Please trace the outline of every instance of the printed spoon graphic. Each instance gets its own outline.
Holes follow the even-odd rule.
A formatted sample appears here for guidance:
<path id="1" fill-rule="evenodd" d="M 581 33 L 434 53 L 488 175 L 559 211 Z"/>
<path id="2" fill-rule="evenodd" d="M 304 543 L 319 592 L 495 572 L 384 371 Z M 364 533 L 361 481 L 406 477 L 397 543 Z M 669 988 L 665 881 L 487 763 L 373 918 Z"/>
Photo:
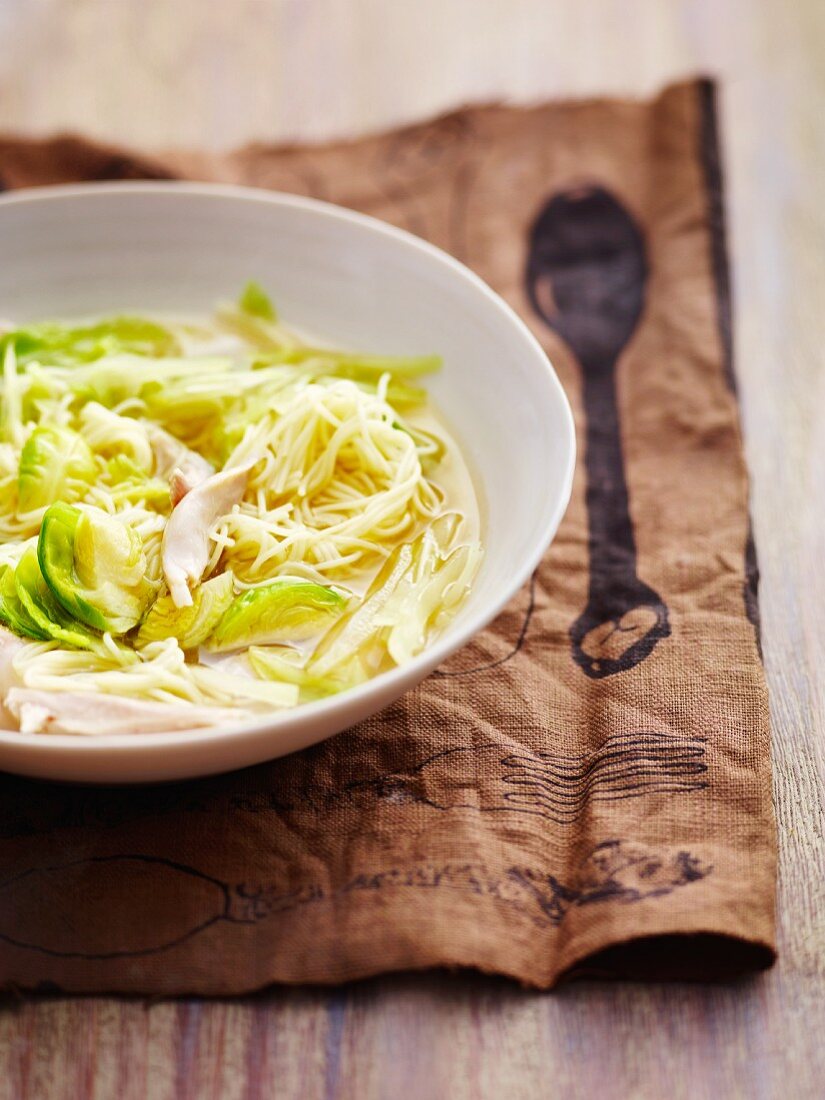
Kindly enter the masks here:
<path id="1" fill-rule="evenodd" d="M 586 415 L 585 461 L 587 476 L 586 502 L 589 524 L 589 591 L 587 605 L 570 629 L 573 657 L 588 677 L 602 678 L 637 666 L 670 631 L 667 608 L 660 596 L 638 577 L 635 539 L 630 513 L 616 394 L 616 365 L 632 335 L 643 309 L 648 269 L 643 237 L 634 219 L 610 193 L 594 185 L 558 193 L 544 206 L 531 231 L 526 285 L 531 303 L 540 317 L 565 340 L 580 363 L 583 375 L 583 398 Z"/>

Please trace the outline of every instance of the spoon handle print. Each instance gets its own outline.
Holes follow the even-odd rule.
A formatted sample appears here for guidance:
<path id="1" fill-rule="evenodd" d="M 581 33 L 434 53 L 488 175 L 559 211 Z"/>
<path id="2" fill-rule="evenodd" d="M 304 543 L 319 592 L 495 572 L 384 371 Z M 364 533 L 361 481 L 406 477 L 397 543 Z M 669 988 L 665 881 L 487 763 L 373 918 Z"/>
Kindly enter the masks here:
<path id="1" fill-rule="evenodd" d="M 648 271 L 644 239 L 634 219 L 614 197 L 599 186 L 574 189 L 554 195 L 541 211 L 531 231 L 526 286 L 532 304 L 539 316 L 565 340 L 581 365 L 586 422 L 585 463 L 587 478 L 586 501 L 589 527 L 589 584 L 587 604 L 570 628 L 572 655 L 585 674 L 597 680 L 636 667 L 670 631 L 668 609 L 658 593 L 638 577 L 636 547 L 625 471 L 616 390 L 616 365 L 635 329 L 643 309 Z"/>

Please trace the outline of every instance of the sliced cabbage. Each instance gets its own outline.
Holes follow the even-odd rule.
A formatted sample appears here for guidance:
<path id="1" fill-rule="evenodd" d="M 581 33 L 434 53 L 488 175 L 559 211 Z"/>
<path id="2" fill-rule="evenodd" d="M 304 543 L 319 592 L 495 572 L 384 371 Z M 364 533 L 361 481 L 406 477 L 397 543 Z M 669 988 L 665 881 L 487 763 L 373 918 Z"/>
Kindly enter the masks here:
<path id="1" fill-rule="evenodd" d="M 219 430 L 222 419 L 236 400 L 228 379 L 208 377 L 199 380 L 175 379 L 167 383 L 149 383 L 141 390 L 141 399 L 145 406 L 147 416 L 161 425 L 188 446 L 203 450 L 208 450 L 210 440 Z"/>
<path id="2" fill-rule="evenodd" d="M 299 688 L 292 684 L 281 682 L 263 682 L 244 671 L 233 670 L 228 672 L 219 667 L 209 667 L 201 665 L 191 665 L 188 672 L 196 685 L 216 697 L 227 696 L 241 705 L 250 705 L 251 701 L 266 704 L 271 707 L 290 708 L 297 704 L 299 696 Z"/>
<path id="3" fill-rule="evenodd" d="M 37 622 L 29 613 L 18 597 L 14 579 L 15 567 L 7 563 L 3 563 L 0 567 L 0 621 L 17 635 L 38 640 L 46 640 L 50 637 L 49 633 L 40 627 Z"/>
<path id="4" fill-rule="evenodd" d="M 152 471 L 154 464 L 154 456 L 146 427 L 140 422 L 131 417 L 119 415 L 96 401 L 90 401 L 85 404 L 80 413 L 80 421 L 84 437 L 95 451 L 105 457 L 124 455 L 147 476 Z"/>
<path id="5" fill-rule="evenodd" d="M 386 641 L 387 651 L 398 665 L 404 664 L 424 650 L 441 614 L 451 611 L 465 598 L 480 563 L 481 551 L 479 545 L 463 545 L 452 551 L 447 558 L 429 556 L 410 571 L 409 583 L 401 584 L 387 601 L 375 620 L 376 627 L 388 627 Z"/>
<path id="6" fill-rule="evenodd" d="M 57 600 L 74 617 L 94 628 L 117 635 L 124 634 L 139 622 L 156 591 L 156 585 L 147 578 L 147 564 L 140 537 L 122 522 L 97 509 L 80 510 L 69 505 L 55 503 L 45 512 L 39 537 L 37 554 L 44 577 Z"/>
<path id="7" fill-rule="evenodd" d="M 276 364 L 305 365 L 316 365 L 321 372 L 330 372 L 342 377 L 365 381 L 376 380 L 386 373 L 398 377 L 418 377 L 439 371 L 443 364 L 442 357 L 433 355 L 417 356 L 370 355 L 358 353 L 339 352 L 329 349 L 307 346 L 292 346 L 267 355 L 257 357 L 256 362 L 259 366 Z"/>
<path id="8" fill-rule="evenodd" d="M 379 670 L 388 652 L 395 664 L 403 663 L 422 649 L 426 642 L 439 594 L 445 595 L 456 582 L 461 583 L 463 572 L 455 570 L 459 559 L 447 569 L 447 564 L 453 555 L 449 553 L 462 519 L 457 513 L 444 513 L 413 541 L 401 544 L 395 548 L 374 580 L 361 604 L 336 624 L 321 641 L 306 669 L 311 674 L 324 677 L 346 668 L 351 678 L 355 669 L 371 675 Z M 417 604 L 426 592 L 426 598 L 422 607 Z"/>
<path id="9" fill-rule="evenodd" d="M 257 413 L 254 419 L 260 418 L 269 410 L 273 396 L 289 386 L 304 385 L 306 380 L 296 371 L 290 368 L 272 367 L 268 369 L 234 369 L 229 377 L 217 369 L 202 372 L 199 376 L 184 375 L 149 382 L 141 388 L 140 395 L 149 418 L 165 426 L 178 440 L 191 444 L 195 440 L 200 451 L 202 442 L 208 443 L 209 435 L 229 413 L 242 413 L 249 419 L 251 413 Z"/>
<path id="10" fill-rule="evenodd" d="M 311 378 L 331 377 L 352 380 L 368 392 L 374 393 L 383 375 L 390 375 L 385 390 L 386 400 L 396 407 L 418 406 L 427 400 L 427 390 L 413 384 L 408 380 L 441 370 L 442 360 L 437 356 L 374 356 L 336 352 L 327 349 L 302 346 L 286 346 L 263 352 L 253 360 L 253 367 L 260 370 L 278 365 L 297 367 Z"/>
<path id="11" fill-rule="evenodd" d="M 260 318 L 273 323 L 277 323 L 277 313 L 270 298 L 257 281 L 249 281 L 244 288 L 238 300 L 238 306 L 241 311 L 251 316 Z"/>
<path id="12" fill-rule="evenodd" d="M 160 596 L 150 608 L 139 629 L 135 642 L 138 647 L 169 637 L 175 637 L 182 649 L 190 649 L 202 645 L 213 631 L 234 599 L 233 578 L 231 573 L 224 573 L 209 580 L 197 587 L 193 594 L 193 603 L 190 607 L 177 608 L 170 595 Z"/>
<path id="13" fill-rule="evenodd" d="M 385 390 L 385 399 L 396 408 L 404 408 L 422 405 L 426 402 L 428 395 L 425 388 L 409 384 L 401 379 L 391 378 Z M 377 384 L 368 379 L 360 379 L 356 377 L 354 380 L 364 389 L 368 392 L 377 392 Z M 337 369 L 334 374 L 338 375 Z"/>
<path id="14" fill-rule="evenodd" d="M 251 281 L 245 286 L 236 304 L 224 305 L 217 310 L 217 317 L 226 329 L 240 336 L 255 348 L 266 351 L 292 346 L 296 342 L 277 325 L 277 313 L 269 297 L 258 283 Z"/>
<path id="15" fill-rule="evenodd" d="M 94 400 L 107 407 L 112 407 L 128 400 L 146 399 L 148 395 L 174 383 L 198 380 L 213 376 L 225 375 L 232 369 L 232 361 L 226 357 L 215 357 L 146 359 L 132 355 L 115 355 L 74 368 L 69 372 L 65 372 L 65 384 L 71 393 L 84 400 Z"/>
<path id="16" fill-rule="evenodd" d="M 404 543 L 394 549 L 370 586 L 363 601 L 351 612 L 336 623 L 320 642 L 307 666 L 307 671 L 313 675 L 324 677 L 346 665 L 366 670 L 371 674 L 378 671 L 383 656 L 382 629 L 375 624 L 378 615 L 413 563 L 415 544 Z"/>
<path id="17" fill-rule="evenodd" d="M 208 642 L 208 649 L 218 652 L 255 644 L 260 645 L 272 642 L 302 640 L 318 633 L 343 613 L 349 598 L 338 589 L 317 584 L 303 578 L 282 577 L 264 586 L 248 590 L 235 599 L 220 621 Z"/>
<path id="18" fill-rule="evenodd" d="M 309 699 L 320 698 L 336 693 L 346 686 L 352 686 L 352 680 L 330 676 L 318 676 L 308 672 L 305 666 L 305 658 L 297 651 L 285 646 L 251 646 L 247 653 L 250 665 L 258 676 L 264 679 L 293 684 L 300 688 L 302 697 Z"/>
<path id="19" fill-rule="evenodd" d="M 93 453 L 84 438 L 71 429 L 54 425 L 45 425 L 34 428 L 21 450 L 18 479 L 18 511 L 27 513 L 47 506 L 56 500 L 72 501 L 81 497 L 95 480 L 98 472 Z"/>
<path id="20" fill-rule="evenodd" d="M 102 647 L 101 639 L 81 623 L 76 621 L 57 600 L 44 578 L 38 560 L 37 550 L 32 546 L 23 554 L 14 571 L 14 584 L 18 599 L 29 615 L 46 637 L 68 646 L 99 651 Z"/>
<path id="21" fill-rule="evenodd" d="M 2 406 L 0 410 L 0 425 L 3 439 L 19 446 L 24 435 L 23 416 L 23 399 L 14 342 L 6 342 L 2 350 Z"/>
<path id="22" fill-rule="evenodd" d="M 24 365 L 34 360 L 45 364 L 70 366 L 90 362 L 113 354 L 128 354 L 159 357 L 176 355 L 179 350 L 178 341 L 171 331 L 156 322 L 141 318 L 124 316 L 111 318 L 88 324 L 70 324 L 55 322 L 46 322 L 16 329 L 4 335 L 3 345 L 14 344 L 19 364 Z"/>
<path id="23" fill-rule="evenodd" d="M 106 476 L 110 486 L 110 496 L 117 502 L 135 502 L 144 501 L 149 505 L 160 510 L 169 510 L 169 483 L 157 477 L 147 477 L 144 470 L 138 466 L 126 454 L 118 454 L 106 461 Z"/>

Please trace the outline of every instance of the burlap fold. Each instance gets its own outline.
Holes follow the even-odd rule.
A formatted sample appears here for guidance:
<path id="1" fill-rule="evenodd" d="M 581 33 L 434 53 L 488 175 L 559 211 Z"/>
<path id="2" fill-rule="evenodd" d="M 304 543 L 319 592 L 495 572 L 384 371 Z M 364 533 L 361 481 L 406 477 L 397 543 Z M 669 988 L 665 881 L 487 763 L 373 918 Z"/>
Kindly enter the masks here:
<path id="1" fill-rule="evenodd" d="M 89 179 L 188 177 L 239 182 L 316 196 L 384 218 L 437 243 L 476 270 L 522 314 L 549 352 L 574 406 L 582 454 L 568 516 L 533 581 L 493 625 L 421 686 L 381 715 L 307 752 L 228 776 L 143 789 L 87 789 L 0 778 L 0 980 L 4 986 L 152 993 L 237 993 L 277 982 L 335 982 L 395 969 L 469 966 L 546 988 L 568 972 L 716 977 L 767 966 L 773 958 L 775 854 L 766 694 L 759 654 L 746 482 L 730 363 L 729 307 L 712 87 L 695 81 L 672 88 L 650 103 L 595 101 L 518 110 L 495 107 L 463 111 L 428 124 L 352 143 L 310 149 L 251 147 L 225 157 L 175 156 L 147 159 L 74 140 L 0 142 L 0 177 L 7 187 Z"/>

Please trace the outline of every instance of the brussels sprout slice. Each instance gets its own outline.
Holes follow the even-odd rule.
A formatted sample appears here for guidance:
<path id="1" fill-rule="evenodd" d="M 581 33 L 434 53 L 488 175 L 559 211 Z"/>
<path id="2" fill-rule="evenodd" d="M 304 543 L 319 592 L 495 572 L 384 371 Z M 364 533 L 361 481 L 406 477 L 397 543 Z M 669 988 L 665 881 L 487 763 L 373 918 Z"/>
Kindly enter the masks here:
<path id="1" fill-rule="evenodd" d="M 190 649 L 201 645 L 213 631 L 234 599 L 233 576 L 228 572 L 210 579 L 196 588 L 193 593 L 193 605 L 178 609 L 170 595 L 165 595 L 156 600 L 149 610 L 139 629 L 135 644 L 140 647 L 151 642 L 174 636 L 182 649 Z"/>
<path id="2" fill-rule="evenodd" d="M 62 503 L 55 503 L 45 512 L 39 538 L 37 554 L 43 575 L 57 600 L 71 615 L 92 627 L 117 635 L 124 634 L 139 622 L 157 588 L 146 576 L 147 565 L 140 538 L 122 522 L 97 509 L 83 511 Z"/>
<path id="3" fill-rule="evenodd" d="M 102 642 L 82 624 L 74 620 L 57 601 L 43 577 L 35 548 L 31 546 L 23 555 L 14 570 L 14 582 L 16 593 L 21 604 L 46 637 L 75 648 L 100 650 Z"/>
<path id="4" fill-rule="evenodd" d="M 48 640 L 49 634 L 41 628 L 28 612 L 18 597 L 14 580 L 15 568 L 8 564 L 4 564 L 0 569 L 0 621 L 17 635 L 38 640 Z"/>
<path id="5" fill-rule="evenodd" d="M 46 507 L 57 499 L 73 500 L 80 497 L 97 476 L 97 469 L 92 451 L 82 437 L 72 429 L 56 426 L 40 426 L 30 434 L 21 451 L 18 478 L 18 511 L 24 513 Z"/>
<path id="6" fill-rule="evenodd" d="M 208 643 L 208 648 L 214 651 L 223 651 L 254 644 L 305 639 L 317 633 L 346 610 L 347 596 L 337 589 L 320 585 L 306 579 L 284 577 L 264 586 L 247 591 L 235 599 L 220 621 Z"/>

